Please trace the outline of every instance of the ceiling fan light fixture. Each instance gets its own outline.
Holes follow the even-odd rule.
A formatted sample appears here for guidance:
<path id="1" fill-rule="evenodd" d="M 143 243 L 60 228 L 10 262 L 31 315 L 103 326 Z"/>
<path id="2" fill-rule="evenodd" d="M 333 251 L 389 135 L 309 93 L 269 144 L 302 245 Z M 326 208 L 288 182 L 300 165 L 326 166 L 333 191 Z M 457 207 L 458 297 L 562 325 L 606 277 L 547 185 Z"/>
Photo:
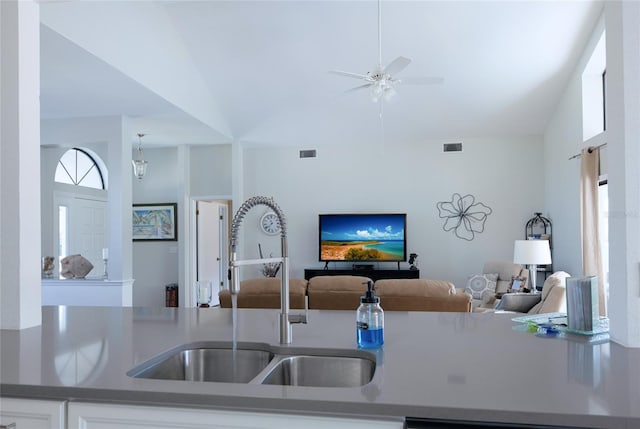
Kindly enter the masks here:
<path id="1" fill-rule="evenodd" d="M 390 101 L 397 93 L 395 89 L 390 85 L 386 85 L 383 92 L 383 97 L 385 101 Z"/>
<path id="2" fill-rule="evenodd" d="M 377 103 L 383 95 L 384 91 L 382 86 L 380 82 L 376 82 L 371 86 L 370 97 L 371 95 L 371 100 L 372 102 Z"/>
<path id="3" fill-rule="evenodd" d="M 139 140 L 138 145 L 137 152 L 137 156 L 135 160 L 132 160 L 133 172 L 134 176 L 139 180 L 140 180 L 145 176 L 148 164 L 148 162 L 143 159 L 143 153 L 141 143 L 141 139 L 145 134 L 138 133 Z"/>
<path id="4" fill-rule="evenodd" d="M 365 74 L 336 70 L 331 70 L 330 73 L 357 79 L 361 81 L 361 85 L 344 92 L 350 92 L 364 90 L 368 90 L 370 99 L 373 103 L 388 101 L 396 95 L 397 93 L 393 85 L 402 81 L 396 76 L 408 67 L 411 62 L 410 58 L 399 56 L 385 66 L 382 65 L 382 25 L 381 0 L 377 0 L 378 18 L 378 64 Z M 427 77 L 413 78 L 413 84 L 431 84 L 442 83 L 443 78 Z"/>

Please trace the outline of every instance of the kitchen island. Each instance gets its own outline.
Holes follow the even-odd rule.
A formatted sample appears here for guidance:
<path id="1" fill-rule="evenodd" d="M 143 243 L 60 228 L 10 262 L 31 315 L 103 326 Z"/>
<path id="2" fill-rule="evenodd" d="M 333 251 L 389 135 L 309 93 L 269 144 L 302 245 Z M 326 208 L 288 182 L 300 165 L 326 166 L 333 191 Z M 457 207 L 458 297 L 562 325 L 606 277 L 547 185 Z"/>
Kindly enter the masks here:
<path id="1" fill-rule="evenodd" d="M 640 349 L 629 349 L 612 342 L 590 343 L 584 338 L 545 338 L 518 329 L 510 314 L 411 312 L 385 312 L 385 346 L 372 354 L 378 362 L 373 382 L 360 387 L 332 388 L 159 380 L 128 377 L 126 373 L 135 366 L 162 352 L 182 344 L 201 341 L 256 342 L 278 345 L 278 310 L 240 309 L 234 319 L 232 309 L 137 308 L 44 306 L 41 326 L 20 331 L 1 331 L 0 394 L 7 397 L 99 403 L 145 405 L 276 413 L 387 419 L 400 421 L 406 417 L 439 421 L 511 423 L 517 425 L 533 424 L 563 427 L 625 428 L 640 427 Z M 293 343 L 284 348 L 308 348 L 355 349 L 355 311 L 309 311 L 309 324 L 293 326 Z"/>

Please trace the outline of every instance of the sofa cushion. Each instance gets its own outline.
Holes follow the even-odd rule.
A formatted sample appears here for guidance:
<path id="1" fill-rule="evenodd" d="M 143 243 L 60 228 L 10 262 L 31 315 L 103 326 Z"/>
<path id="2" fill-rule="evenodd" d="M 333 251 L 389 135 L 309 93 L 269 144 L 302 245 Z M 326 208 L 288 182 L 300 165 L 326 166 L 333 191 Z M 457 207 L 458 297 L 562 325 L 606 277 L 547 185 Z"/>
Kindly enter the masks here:
<path id="1" fill-rule="evenodd" d="M 360 297 L 364 294 L 367 289 L 367 282 L 372 280 L 369 277 L 344 275 L 345 276 L 320 276 L 312 277 L 308 283 L 308 289 L 309 309 L 355 310 L 356 310 L 360 303 Z"/>
<path id="2" fill-rule="evenodd" d="M 367 291 L 367 282 L 372 280 L 368 277 L 363 276 L 341 275 L 336 276 L 318 276 L 312 277 L 309 281 L 309 287 L 311 290 L 336 291 Z"/>
<path id="3" fill-rule="evenodd" d="M 237 300 L 238 308 L 272 308 L 279 309 L 281 305 L 280 296 L 281 282 L 279 278 L 257 278 L 244 280 L 240 282 L 240 289 Z M 307 279 L 289 278 L 289 289 L 290 308 L 297 309 L 304 309 L 305 305 L 307 285 Z M 231 295 L 229 290 L 223 290 L 219 294 L 221 308 L 231 308 Z"/>
<path id="4" fill-rule="evenodd" d="M 380 299 L 383 310 L 392 311 L 428 311 L 451 312 L 471 312 L 471 296 L 466 293 L 457 293 L 454 285 L 447 281 L 423 279 L 385 279 L 376 281 L 375 290 Z"/>
<path id="5" fill-rule="evenodd" d="M 424 297 L 447 297 L 456 293 L 455 285 L 447 281 L 423 279 L 382 279 L 375 282 L 375 289 L 378 296 L 391 295 L 421 296 Z"/>
<path id="6" fill-rule="evenodd" d="M 484 301 L 482 302 L 487 302 L 495 296 L 496 288 L 496 284 L 498 277 L 498 273 L 492 273 L 490 274 L 477 274 L 469 277 L 465 290 L 465 292 L 470 294 L 474 299 Z"/>

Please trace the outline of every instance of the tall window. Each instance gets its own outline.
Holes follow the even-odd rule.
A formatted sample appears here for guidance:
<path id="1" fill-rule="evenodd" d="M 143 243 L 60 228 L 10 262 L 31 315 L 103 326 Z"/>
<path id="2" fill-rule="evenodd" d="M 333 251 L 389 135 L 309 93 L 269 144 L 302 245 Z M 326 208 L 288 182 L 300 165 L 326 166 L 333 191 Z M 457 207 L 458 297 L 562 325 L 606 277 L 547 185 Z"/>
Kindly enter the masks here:
<path id="1" fill-rule="evenodd" d="M 60 256 L 64 256 L 68 255 L 68 243 L 69 239 L 68 232 L 68 207 L 61 205 L 58 209 L 58 228 L 59 232 L 58 255 Z"/>
<path id="2" fill-rule="evenodd" d="M 83 150 L 78 148 L 73 148 L 64 153 L 59 160 L 55 173 L 55 181 L 59 183 L 63 183 L 97 189 L 105 189 L 105 185 L 103 175 L 96 161 L 90 154 Z"/>
<path id="3" fill-rule="evenodd" d="M 583 125 L 583 141 L 586 141 L 603 132 L 606 128 L 606 114 L 605 109 L 606 87 L 606 33 L 603 31 L 582 74 L 582 103 Z"/>
<path id="4" fill-rule="evenodd" d="M 608 228 L 609 214 L 608 191 L 608 184 L 606 176 L 601 176 L 598 189 L 598 196 L 599 228 L 602 267 L 605 298 L 606 297 L 605 303 L 608 303 L 609 291 L 609 237 Z"/>

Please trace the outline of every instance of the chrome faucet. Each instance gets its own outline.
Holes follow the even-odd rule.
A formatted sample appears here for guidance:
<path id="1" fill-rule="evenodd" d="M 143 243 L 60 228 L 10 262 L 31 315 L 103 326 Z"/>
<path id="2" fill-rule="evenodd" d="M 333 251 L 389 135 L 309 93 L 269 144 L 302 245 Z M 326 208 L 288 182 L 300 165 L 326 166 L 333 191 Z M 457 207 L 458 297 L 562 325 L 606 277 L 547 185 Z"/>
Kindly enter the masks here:
<path id="1" fill-rule="evenodd" d="M 240 270 L 240 266 L 247 265 L 255 265 L 267 263 L 282 263 L 281 276 L 281 308 L 279 318 L 280 344 L 290 344 L 292 341 L 292 336 L 291 323 L 307 323 L 307 319 L 306 314 L 293 315 L 289 313 L 289 276 L 287 242 L 287 236 L 286 220 L 284 214 L 280 208 L 271 197 L 255 196 L 245 201 L 240 207 L 234 216 L 231 227 L 229 272 L 230 286 L 230 292 L 234 295 L 238 295 L 240 288 L 239 278 Z M 272 209 L 278 218 L 281 228 L 281 258 L 264 258 L 248 260 L 237 260 L 236 248 L 238 239 L 238 232 L 241 224 L 248 211 L 258 205 L 265 205 Z"/>

